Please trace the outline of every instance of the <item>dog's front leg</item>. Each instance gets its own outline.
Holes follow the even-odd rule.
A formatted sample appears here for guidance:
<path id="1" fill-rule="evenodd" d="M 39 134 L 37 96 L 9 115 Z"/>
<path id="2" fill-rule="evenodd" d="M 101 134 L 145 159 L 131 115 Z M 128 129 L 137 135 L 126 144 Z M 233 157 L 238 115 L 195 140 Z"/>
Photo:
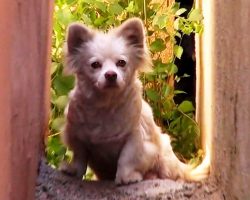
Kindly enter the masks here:
<path id="1" fill-rule="evenodd" d="M 87 165 L 87 153 L 85 148 L 84 147 L 85 144 L 77 137 L 77 131 L 75 127 L 71 127 L 70 125 L 67 125 L 66 130 L 64 133 L 63 138 L 64 136 L 64 141 L 69 147 L 73 152 L 73 159 L 71 162 L 71 163 L 62 162 L 59 168 L 61 171 L 69 175 L 79 177 L 77 178 L 82 178 L 85 173 L 86 173 Z"/>
<path id="2" fill-rule="evenodd" d="M 141 136 L 139 132 L 134 132 L 136 133 L 131 134 L 128 139 L 122 150 L 119 158 L 115 182 L 117 185 L 126 184 L 137 182 L 141 181 L 143 178 L 142 170 L 143 166 L 143 159 L 144 155 L 143 141 Z"/>
<path id="3" fill-rule="evenodd" d="M 61 164 L 59 168 L 59 170 L 66 174 L 70 175 L 71 176 L 76 176 L 78 178 L 82 179 L 83 175 L 86 173 L 87 165 L 85 152 L 80 151 L 78 150 L 79 151 L 74 151 L 73 161 L 72 159 L 71 163 L 63 162 Z"/>

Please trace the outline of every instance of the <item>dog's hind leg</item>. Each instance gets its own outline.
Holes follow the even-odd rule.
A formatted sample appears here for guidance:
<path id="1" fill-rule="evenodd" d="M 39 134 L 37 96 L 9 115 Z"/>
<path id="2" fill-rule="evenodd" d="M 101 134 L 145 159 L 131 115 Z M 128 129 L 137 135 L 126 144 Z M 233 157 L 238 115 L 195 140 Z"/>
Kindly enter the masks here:
<path id="1" fill-rule="evenodd" d="M 121 153 L 119 158 L 115 182 L 117 185 L 138 182 L 142 180 L 144 175 L 153 165 L 155 158 L 157 155 L 157 149 L 154 144 L 153 144 L 142 139 L 142 135 L 138 133 L 133 133 L 135 134 L 130 135 Z"/>

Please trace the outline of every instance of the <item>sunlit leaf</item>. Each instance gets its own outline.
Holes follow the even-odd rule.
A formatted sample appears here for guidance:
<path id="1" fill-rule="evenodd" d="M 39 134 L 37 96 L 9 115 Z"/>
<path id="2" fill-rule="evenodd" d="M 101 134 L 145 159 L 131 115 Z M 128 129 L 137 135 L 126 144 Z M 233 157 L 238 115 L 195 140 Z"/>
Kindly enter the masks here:
<path id="1" fill-rule="evenodd" d="M 105 2 L 104 4 L 104 0 L 103 2 L 101 1 L 93 1 L 92 5 L 93 3 L 94 5 L 98 10 L 99 8 L 102 12 L 106 12 L 106 8 L 107 9 Z"/>
<path id="2" fill-rule="evenodd" d="M 178 58 L 180 59 L 183 53 L 183 47 L 181 46 L 175 45 L 174 48 L 174 55 Z"/>
<path id="3" fill-rule="evenodd" d="M 181 33 L 177 32 L 176 32 L 175 36 L 181 38 L 182 37 Z"/>
<path id="4" fill-rule="evenodd" d="M 59 64 L 60 63 L 53 62 L 51 65 L 50 71 L 50 75 L 54 74 L 56 71 Z"/>
<path id="5" fill-rule="evenodd" d="M 88 25 L 92 24 L 92 22 L 90 18 L 89 19 L 88 15 L 84 14 L 82 14 L 82 19 L 84 23 L 84 24 Z"/>
<path id="6" fill-rule="evenodd" d="M 188 9 L 182 8 L 178 10 L 177 11 L 175 14 L 177 16 L 181 15 L 187 11 L 187 10 Z"/>
<path id="7" fill-rule="evenodd" d="M 178 109 L 185 113 L 191 112 L 195 110 L 191 101 L 183 101 L 178 107 Z"/>
<path id="8" fill-rule="evenodd" d="M 199 21 L 203 19 L 203 17 L 202 13 L 200 9 L 193 9 L 190 13 L 188 19 L 188 20 L 193 21 Z"/>
<path id="9" fill-rule="evenodd" d="M 174 13 L 175 13 L 179 10 L 180 6 L 180 3 L 179 2 L 175 2 L 172 6 L 171 9 L 173 12 Z"/>
<path id="10" fill-rule="evenodd" d="M 52 129 L 56 130 L 57 131 L 61 131 L 61 128 L 62 130 L 64 123 L 65 125 L 65 118 L 61 117 L 57 117 L 59 118 L 54 119 L 51 124 Z"/>
<path id="11" fill-rule="evenodd" d="M 166 27 L 168 18 L 167 15 L 161 15 L 159 16 L 155 16 L 153 20 L 153 25 L 155 26 L 156 25 L 161 29 L 165 28 Z"/>
<path id="12" fill-rule="evenodd" d="M 78 1 L 76 0 L 66 0 L 66 3 L 69 4 L 74 4 Z"/>
<path id="13" fill-rule="evenodd" d="M 128 12 L 133 13 L 134 13 L 136 9 L 135 6 L 134 1 L 130 1 L 128 7 L 126 9 Z"/>
<path id="14" fill-rule="evenodd" d="M 178 18 L 174 20 L 174 28 L 175 30 L 179 30 L 179 24 L 180 18 Z"/>
<path id="15" fill-rule="evenodd" d="M 65 7 L 62 9 L 58 10 L 58 12 L 56 12 L 56 16 L 57 16 L 56 18 L 59 23 L 64 25 L 66 28 L 67 26 L 70 22 L 74 21 L 74 17 L 71 12 L 69 8 L 70 7 Z"/>
<path id="16" fill-rule="evenodd" d="M 115 4 L 111 4 L 109 7 L 110 14 L 111 13 L 115 15 L 118 15 L 122 13 L 123 12 L 123 8 L 117 3 L 113 3 Z"/>
<path id="17" fill-rule="evenodd" d="M 58 108 L 59 109 L 64 109 L 68 103 L 68 97 L 65 95 L 61 96 L 59 96 L 54 102 L 54 103 Z"/>
<path id="18" fill-rule="evenodd" d="M 99 26 L 103 24 L 106 20 L 106 18 L 105 18 L 101 16 L 95 20 L 94 23 L 95 26 Z"/>

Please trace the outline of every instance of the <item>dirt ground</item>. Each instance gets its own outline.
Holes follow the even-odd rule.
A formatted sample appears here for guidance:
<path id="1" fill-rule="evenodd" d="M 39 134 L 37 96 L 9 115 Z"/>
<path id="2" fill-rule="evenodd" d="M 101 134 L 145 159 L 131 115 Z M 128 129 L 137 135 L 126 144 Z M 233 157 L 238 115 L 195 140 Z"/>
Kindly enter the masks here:
<path id="1" fill-rule="evenodd" d="M 84 199 L 89 200 L 135 200 L 139 199 L 148 200 L 186 200 L 220 200 L 225 199 L 215 183 L 208 182 L 198 183 L 188 183 L 180 181 L 164 180 L 148 180 L 138 183 L 125 186 L 115 186 L 114 182 L 108 181 L 81 181 L 63 174 L 60 172 L 50 167 L 42 160 L 40 167 L 39 174 L 36 185 L 36 200 L 80 200 Z"/>

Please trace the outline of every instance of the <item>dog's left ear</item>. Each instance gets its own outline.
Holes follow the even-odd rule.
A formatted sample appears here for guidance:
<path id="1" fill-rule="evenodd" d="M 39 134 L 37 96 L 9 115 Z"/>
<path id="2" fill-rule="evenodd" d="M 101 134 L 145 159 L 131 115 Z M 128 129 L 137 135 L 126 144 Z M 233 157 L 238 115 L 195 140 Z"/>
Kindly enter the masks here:
<path id="1" fill-rule="evenodd" d="M 122 36 L 123 37 L 127 40 L 128 44 L 128 45 L 132 45 L 137 48 L 144 48 L 145 42 L 145 36 L 144 27 L 141 19 L 137 18 L 131 18 L 123 23 L 118 29 L 117 32 L 118 36 Z"/>

